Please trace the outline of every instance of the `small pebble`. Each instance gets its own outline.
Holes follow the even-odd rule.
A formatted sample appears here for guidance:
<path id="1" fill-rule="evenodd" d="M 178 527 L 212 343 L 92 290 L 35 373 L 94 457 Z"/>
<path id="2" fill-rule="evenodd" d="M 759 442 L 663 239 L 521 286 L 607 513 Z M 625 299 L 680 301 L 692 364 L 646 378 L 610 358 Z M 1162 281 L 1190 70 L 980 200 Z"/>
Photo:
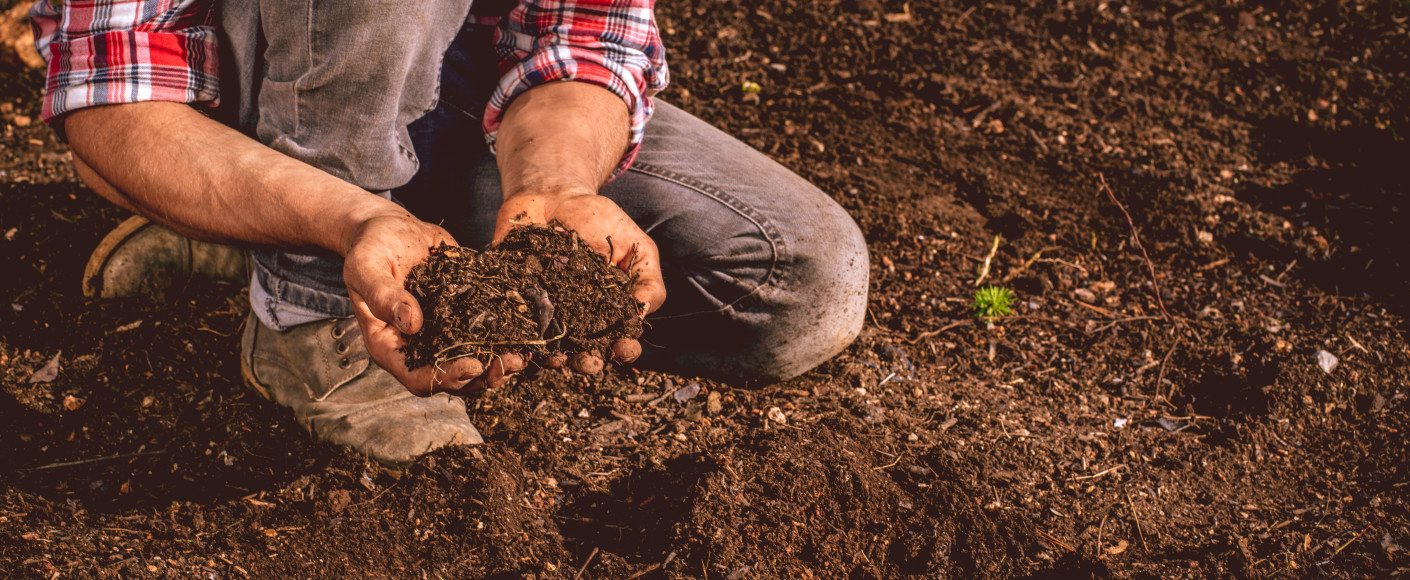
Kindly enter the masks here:
<path id="1" fill-rule="evenodd" d="M 1324 350 L 1318 350 L 1315 354 L 1316 363 L 1326 374 L 1331 374 L 1340 362 L 1336 356 Z"/>
<path id="2" fill-rule="evenodd" d="M 717 392 L 711 392 L 707 398 L 707 411 L 712 415 L 718 414 L 722 411 L 723 405 L 721 399 L 721 395 Z"/>
<path id="3" fill-rule="evenodd" d="M 1073 291 L 1073 297 L 1076 299 L 1086 303 L 1092 304 L 1096 302 L 1097 298 L 1095 294 L 1090 290 L 1083 288 L 1079 288 L 1074 290 Z"/>
<path id="4" fill-rule="evenodd" d="M 700 387 L 699 383 L 693 382 L 688 385 L 680 388 L 673 393 L 673 398 L 678 402 L 685 402 L 693 398 L 698 395 L 700 391 Z"/>
<path id="5" fill-rule="evenodd" d="M 775 406 L 776 407 L 770 407 L 767 412 L 767 416 L 769 420 L 781 425 L 787 425 L 787 418 L 781 409 Z"/>

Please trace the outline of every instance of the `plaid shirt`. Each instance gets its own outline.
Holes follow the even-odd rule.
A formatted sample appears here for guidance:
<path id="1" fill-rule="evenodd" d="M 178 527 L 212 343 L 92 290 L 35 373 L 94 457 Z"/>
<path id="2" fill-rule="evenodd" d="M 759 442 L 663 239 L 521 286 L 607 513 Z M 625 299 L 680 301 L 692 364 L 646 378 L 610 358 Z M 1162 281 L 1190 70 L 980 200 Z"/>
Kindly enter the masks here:
<path id="1" fill-rule="evenodd" d="M 68 112 L 88 106 L 146 101 L 169 101 L 215 105 L 219 100 L 218 57 L 214 0 L 39 0 L 29 12 L 38 50 L 49 64 L 41 116 L 50 124 Z M 653 106 L 649 98 L 666 85 L 668 77 L 662 46 L 653 13 L 654 0 L 524 0 L 496 23 L 495 43 L 502 77 L 484 113 L 484 131 L 492 147 L 506 107 L 515 96 L 539 84 L 563 80 L 586 82 L 606 88 L 623 99 L 632 114 L 631 147 L 618 170 L 626 168 L 634 157 Z"/>

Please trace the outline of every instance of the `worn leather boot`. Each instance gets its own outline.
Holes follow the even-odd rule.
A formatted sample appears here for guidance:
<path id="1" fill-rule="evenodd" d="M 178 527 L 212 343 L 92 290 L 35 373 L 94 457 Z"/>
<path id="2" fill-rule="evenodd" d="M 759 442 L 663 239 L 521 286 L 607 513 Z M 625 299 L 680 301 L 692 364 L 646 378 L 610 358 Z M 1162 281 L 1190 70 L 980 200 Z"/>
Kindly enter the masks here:
<path id="1" fill-rule="evenodd" d="M 85 270 L 82 286 L 86 298 L 118 298 L 144 295 L 164 302 L 195 278 L 242 284 L 249 283 L 251 271 L 249 253 L 241 248 L 192 240 L 140 216 L 133 216 L 122 223 L 105 237 L 91 255 Z"/>
<path id="2" fill-rule="evenodd" d="M 482 443 L 481 435 L 469 420 L 464 400 L 441 393 L 423 399 L 412 394 L 391 375 L 370 360 L 357 319 L 334 319 L 306 324 L 281 332 L 264 325 L 253 313 L 247 320 L 242 341 L 241 364 L 244 381 L 265 397 L 291 409 L 299 423 L 321 440 L 349 446 L 391 467 L 403 467 L 421 455 L 447 445 L 469 445 Z"/>

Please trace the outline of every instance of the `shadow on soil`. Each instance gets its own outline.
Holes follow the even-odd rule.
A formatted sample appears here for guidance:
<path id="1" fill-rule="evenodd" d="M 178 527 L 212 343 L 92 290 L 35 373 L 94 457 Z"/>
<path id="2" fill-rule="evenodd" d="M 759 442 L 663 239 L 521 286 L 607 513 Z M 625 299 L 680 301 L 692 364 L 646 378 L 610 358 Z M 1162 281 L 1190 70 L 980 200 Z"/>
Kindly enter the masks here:
<path id="1" fill-rule="evenodd" d="M 1283 216 L 1296 227 L 1305 224 L 1294 239 L 1284 239 L 1280 244 L 1246 235 L 1234 250 L 1285 263 L 1297 260 L 1302 276 L 1328 292 L 1343 295 L 1370 294 L 1404 315 L 1407 311 L 1402 300 L 1410 295 L 1410 272 L 1403 249 L 1410 243 L 1407 219 L 1401 212 L 1410 209 L 1406 202 L 1410 188 L 1404 176 L 1410 160 L 1410 136 L 1366 128 L 1351 128 L 1335 131 L 1321 130 L 1288 121 L 1268 121 L 1256 133 L 1256 140 L 1264 144 L 1264 162 L 1288 162 L 1300 167 L 1286 184 L 1268 186 L 1250 182 L 1237 196 L 1258 209 Z M 1327 248 L 1347 248 L 1341 253 Z"/>

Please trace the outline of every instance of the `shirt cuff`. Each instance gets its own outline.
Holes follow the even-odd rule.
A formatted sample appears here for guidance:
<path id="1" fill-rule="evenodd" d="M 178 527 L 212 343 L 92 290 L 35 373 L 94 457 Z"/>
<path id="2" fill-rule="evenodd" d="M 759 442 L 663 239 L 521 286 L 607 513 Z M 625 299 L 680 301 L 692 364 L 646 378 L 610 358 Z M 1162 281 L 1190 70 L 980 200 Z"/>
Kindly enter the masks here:
<path id="1" fill-rule="evenodd" d="M 604 88 L 621 97 L 630 112 L 631 122 L 629 146 L 609 180 L 615 178 L 630 167 L 638 152 L 644 133 L 644 128 L 654 109 L 650 96 L 639 92 L 637 87 L 644 84 L 624 66 L 602 58 L 600 54 L 590 50 L 563 46 L 555 46 L 531 55 L 523 60 L 503 75 L 486 108 L 483 126 L 491 151 L 495 150 L 496 138 L 505 110 L 515 97 L 533 87 L 551 82 L 564 81 L 584 82 Z"/>
<path id="2" fill-rule="evenodd" d="M 51 55 L 42 109 L 42 118 L 57 129 L 57 121 L 67 112 L 91 106 L 149 101 L 165 101 L 217 105 L 219 97 L 217 35 L 213 27 L 193 27 L 178 33 L 162 33 L 125 30 L 55 41 L 46 47 Z"/>

